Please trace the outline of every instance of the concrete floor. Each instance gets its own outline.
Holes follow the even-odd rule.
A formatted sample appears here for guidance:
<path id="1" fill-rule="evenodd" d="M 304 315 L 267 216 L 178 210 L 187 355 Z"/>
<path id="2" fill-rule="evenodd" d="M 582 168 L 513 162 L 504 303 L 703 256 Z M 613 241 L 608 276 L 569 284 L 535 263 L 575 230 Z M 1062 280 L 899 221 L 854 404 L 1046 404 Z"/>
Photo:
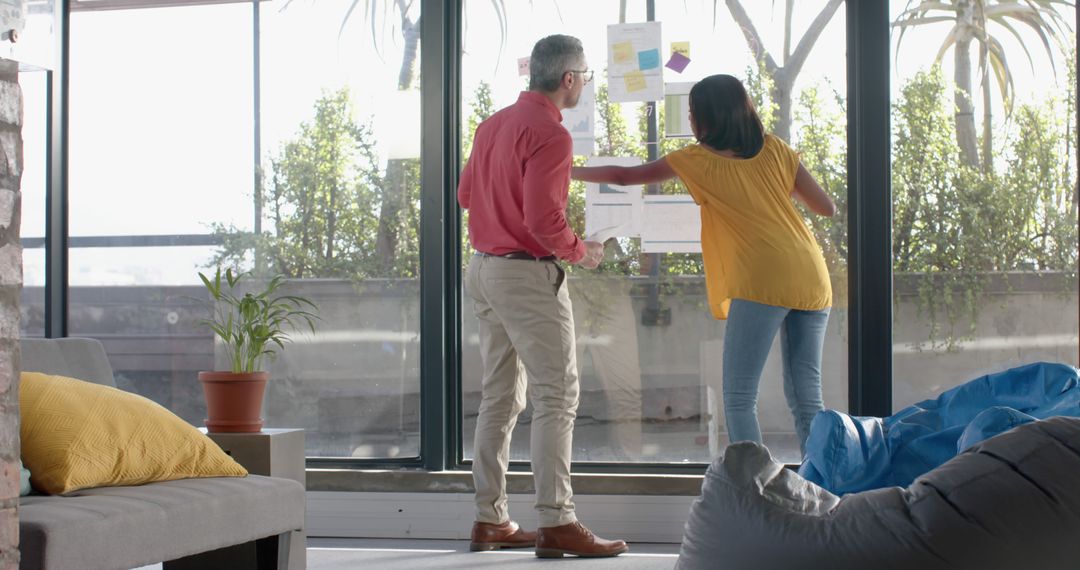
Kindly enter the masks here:
<path id="1" fill-rule="evenodd" d="M 342 570 L 360 568 L 396 570 L 451 569 L 505 569 L 542 567 L 546 570 L 569 568 L 596 570 L 612 569 L 625 570 L 670 570 L 675 564 L 679 548 L 678 544 L 631 544 L 629 552 L 614 558 L 578 560 L 570 556 L 561 560 L 536 558 L 531 549 L 520 549 L 470 553 L 468 541 L 450 540 L 370 539 L 340 539 L 316 538 L 308 540 L 307 563 L 308 570 Z"/>
<path id="2" fill-rule="evenodd" d="M 673 569 L 679 550 L 679 544 L 631 543 L 629 552 L 613 558 L 599 558 L 578 560 L 572 556 L 557 560 L 536 558 L 532 549 L 518 549 L 487 552 L 469 552 L 469 541 L 458 540 L 372 539 L 310 538 L 307 542 L 307 569 L 312 570 L 350 570 L 361 568 L 384 570 L 426 570 L 539 568 L 541 564 L 544 570 L 567 568 L 595 570 L 668 570 Z M 161 570 L 162 564 L 139 567 L 133 570 Z"/>

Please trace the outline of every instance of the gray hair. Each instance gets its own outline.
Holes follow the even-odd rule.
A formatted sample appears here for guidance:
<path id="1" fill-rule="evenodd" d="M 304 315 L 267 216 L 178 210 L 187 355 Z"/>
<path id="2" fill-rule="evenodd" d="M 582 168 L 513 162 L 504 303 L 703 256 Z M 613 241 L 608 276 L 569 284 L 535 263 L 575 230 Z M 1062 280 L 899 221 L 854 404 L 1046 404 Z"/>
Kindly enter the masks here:
<path id="1" fill-rule="evenodd" d="M 530 59 L 530 76 L 529 89 L 550 92 L 557 91 L 566 71 L 580 68 L 584 61 L 584 53 L 581 41 L 577 38 L 566 35 L 552 35 L 539 40 L 533 48 Z"/>

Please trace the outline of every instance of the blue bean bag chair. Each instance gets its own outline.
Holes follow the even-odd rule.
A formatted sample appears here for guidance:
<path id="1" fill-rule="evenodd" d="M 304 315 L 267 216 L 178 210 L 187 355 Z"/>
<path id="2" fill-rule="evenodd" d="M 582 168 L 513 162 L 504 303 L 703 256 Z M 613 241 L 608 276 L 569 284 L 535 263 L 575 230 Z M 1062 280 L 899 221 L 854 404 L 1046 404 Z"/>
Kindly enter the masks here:
<path id="1" fill-rule="evenodd" d="M 976 444 L 904 487 L 889 487 L 838 496 L 805 479 L 772 458 L 766 448 L 750 441 L 733 444 L 706 471 L 701 494 L 690 509 L 676 570 L 779 570 L 783 569 L 876 570 L 1019 570 L 1077 570 L 1080 560 L 1080 418 L 1056 417 L 1026 423 Z"/>
<path id="2" fill-rule="evenodd" d="M 980 377 L 942 393 L 939 397 L 918 403 L 886 418 L 857 417 L 833 410 L 822 411 L 814 418 L 806 444 L 806 453 L 798 474 L 837 495 L 893 486 L 906 487 L 918 477 L 943 464 L 972 445 L 1023 424 L 1055 416 L 1080 417 L 1080 377 L 1076 368 L 1064 364 L 1036 363 Z"/>

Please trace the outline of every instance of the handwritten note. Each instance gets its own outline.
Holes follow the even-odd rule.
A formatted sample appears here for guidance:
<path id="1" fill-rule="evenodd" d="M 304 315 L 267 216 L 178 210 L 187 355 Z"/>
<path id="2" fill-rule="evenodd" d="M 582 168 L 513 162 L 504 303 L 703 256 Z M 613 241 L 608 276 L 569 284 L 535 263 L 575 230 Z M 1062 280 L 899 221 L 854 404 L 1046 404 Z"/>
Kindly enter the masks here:
<path id="1" fill-rule="evenodd" d="M 658 49 L 651 49 L 638 52 L 639 70 L 646 70 L 658 68 L 660 64 L 659 51 Z"/>
<path id="2" fill-rule="evenodd" d="M 612 45 L 612 51 L 615 63 L 623 64 L 632 62 L 634 57 L 633 44 L 630 40 Z"/>
<path id="3" fill-rule="evenodd" d="M 664 66 L 675 71 L 678 73 L 682 73 L 690 62 L 690 59 L 680 53 L 677 52 L 672 54 L 669 60 Z"/>
<path id="4" fill-rule="evenodd" d="M 647 86 L 645 75 L 640 71 L 631 71 L 624 75 L 625 86 L 627 92 L 632 93 L 645 90 Z"/>

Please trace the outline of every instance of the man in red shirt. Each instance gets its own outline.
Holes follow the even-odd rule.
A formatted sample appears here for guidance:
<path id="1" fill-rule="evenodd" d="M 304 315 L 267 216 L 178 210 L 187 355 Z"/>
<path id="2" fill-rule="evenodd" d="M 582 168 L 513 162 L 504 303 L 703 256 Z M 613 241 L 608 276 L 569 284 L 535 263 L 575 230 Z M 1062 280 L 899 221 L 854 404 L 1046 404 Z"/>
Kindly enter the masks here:
<path id="1" fill-rule="evenodd" d="M 603 244 L 581 240 L 568 225 L 565 217 L 572 159 L 572 137 L 561 124 L 561 110 L 576 106 L 584 85 L 591 79 L 579 39 L 555 34 L 539 41 L 531 51 L 529 91 L 521 93 L 516 103 L 496 113 L 477 127 L 471 156 L 460 178 L 458 197 L 461 207 L 469 210 L 469 235 L 476 253 L 470 261 L 465 286 L 473 301 L 478 322 L 483 369 L 482 392 L 474 442 L 473 476 L 476 490 L 477 518 L 472 530 L 472 551 L 534 546 L 539 557 L 586 556 L 615 556 L 629 549 L 624 541 L 598 538 L 576 520 L 570 476 L 572 434 L 579 394 L 572 308 L 560 259 L 592 270 L 603 258 Z M 505 485 L 511 435 L 519 413 L 525 408 L 527 391 L 534 406 L 530 445 L 539 525 L 538 532 L 525 531 L 509 518 Z"/>

